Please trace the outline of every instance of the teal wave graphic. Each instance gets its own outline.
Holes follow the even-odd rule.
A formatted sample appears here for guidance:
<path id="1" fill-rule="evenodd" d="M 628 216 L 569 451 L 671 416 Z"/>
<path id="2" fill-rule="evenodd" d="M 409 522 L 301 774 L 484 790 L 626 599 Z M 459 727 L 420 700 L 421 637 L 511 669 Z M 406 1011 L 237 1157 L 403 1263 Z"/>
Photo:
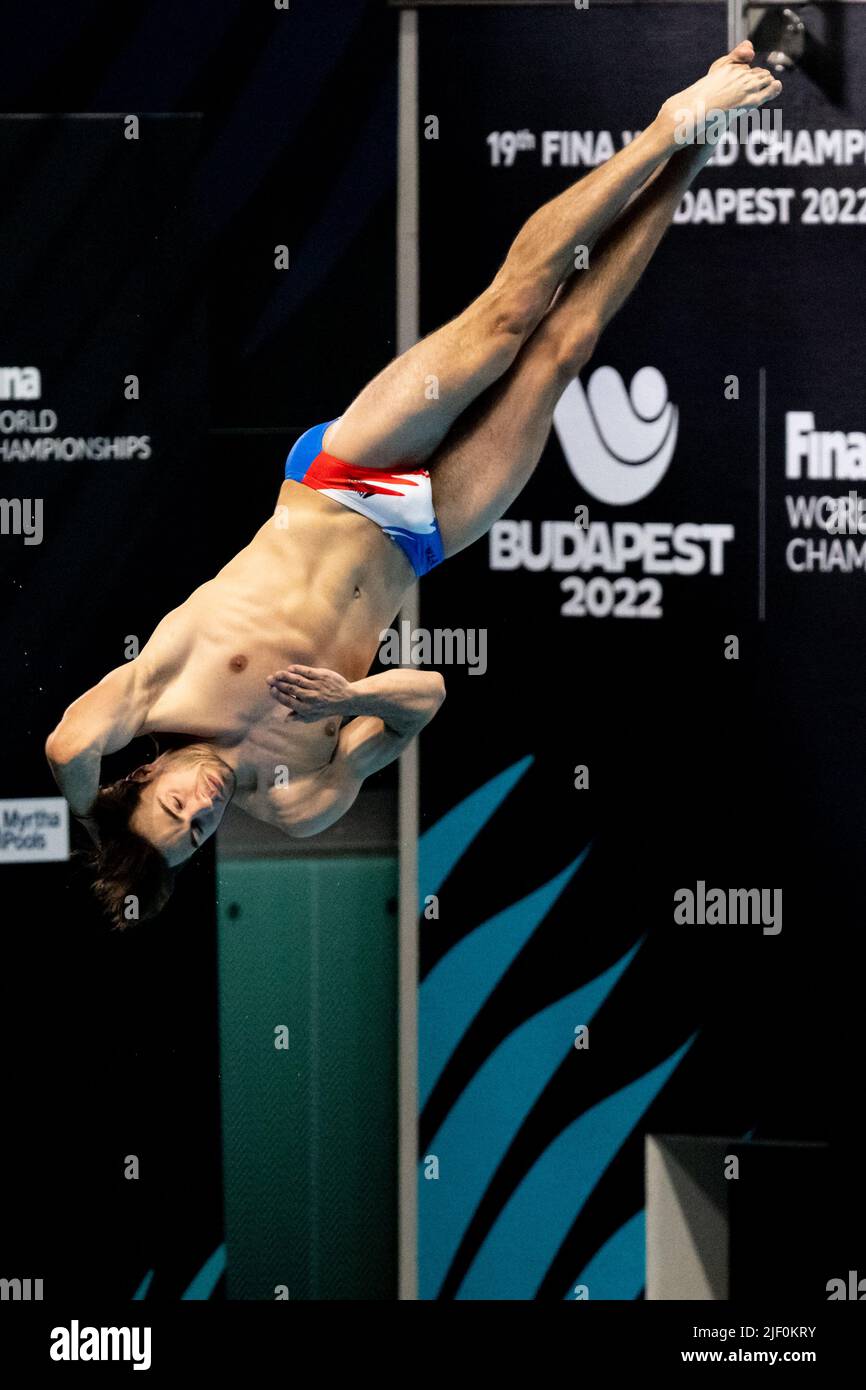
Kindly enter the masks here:
<path id="1" fill-rule="evenodd" d="M 529 1300 L 535 1296 L 563 1240 L 604 1171 L 694 1042 L 694 1035 L 667 1060 L 578 1117 L 548 1147 L 515 1190 L 479 1250 L 456 1296 L 462 1300 Z"/>
<path id="2" fill-rule="evenodd" d="M 586 858 L 588 846 L 565 870 L 541 887 L 480 925 L 460 941 L 440 960 L 421 985 L 419 993 L 419 1101 L 423 1107 L 459 1041 L 512 962 Z"/>
<path id="3" fill-rule="evenodd" d="M 208 1259 L 193 1279 L 186 1290 L 182 1295 L 182 1301 L 193 1300 L 206 1300 L 210 1297 L 226 1267 L 226 1244 L 221 1244 Z"/>
<path id="4" fill-rule="evenodd" d="M 425 895 L 436 893 L 454 866 L 534 760 L 531 756 L 526 756 L 490 780 L 468 796 L 419 837 L 418 856 L 419 915 L 423 911 Z"/>
<path id="5" fill-rule="evenodd" d="M 206 1300 L 210 1298 L 226 1267 L 227 1257 L 226 1244 L 221 1244 L 208 1259 L 195 1276 L 181 1296 L 182 1300 Z M 151 1285 L 155 1271 L 151 1269 L 145 1275 L 132 1297 L 132 1301 L 140 1301 L 145 1299 Z"/>
<path id="6" fill-rule="evenodd" d="M 132 1297 L 132 1301 L 142 1301 L 146 1296 L 154 1276 L 154 1270 L 147 1271 L 141 1282 Z"/>
<path id="7" fill-rule="evenodd" d="M 419 1166 L 419 1291 L 421 1299 L 435 1299 L 476 1208 L 524 1120 L 554 1073 L 573 1047 L 575 1026 L 589 1022 L 630 964 L 638 949 L 637 945 L 601 975 L 521 1024 L 491 1053 L 460 1096 L 427 1149 L 439 1159 L 439 1179 L 425 1179 L 423 1161 Z"/>
<path id="8" fill-rule="evenodd" d="M 592 1257 L 576 1280 L 572 1281 L 564 1299 L 574 1301 L 575 1285 L 586 1285 L 590 1301 L 609 1300 L 619 1301 L 636 1299 L 645 1284 L 645 1211 L 642 1209 L 622 1225 Z"/>

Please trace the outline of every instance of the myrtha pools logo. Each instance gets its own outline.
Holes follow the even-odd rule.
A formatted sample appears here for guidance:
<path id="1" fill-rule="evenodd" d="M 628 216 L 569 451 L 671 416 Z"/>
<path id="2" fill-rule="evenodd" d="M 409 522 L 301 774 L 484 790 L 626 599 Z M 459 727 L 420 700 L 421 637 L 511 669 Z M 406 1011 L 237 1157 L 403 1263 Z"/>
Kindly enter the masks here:
<path id="1" fill-rule="evenodd" d="M 619 372 L 607 365 L 592 372 L 585 392 L 578 378 L 571 381 L 554 412 L 554 424 L 565 458 L 576 480 L 593 499 L 612 505 L 627 505 L 643 499 L 656 487 L 667 470 L 677 442 L 678 410 L 668 399 L 668 387 L 661 372 L 649 365 L 635 373 L 628 391 Z"/>

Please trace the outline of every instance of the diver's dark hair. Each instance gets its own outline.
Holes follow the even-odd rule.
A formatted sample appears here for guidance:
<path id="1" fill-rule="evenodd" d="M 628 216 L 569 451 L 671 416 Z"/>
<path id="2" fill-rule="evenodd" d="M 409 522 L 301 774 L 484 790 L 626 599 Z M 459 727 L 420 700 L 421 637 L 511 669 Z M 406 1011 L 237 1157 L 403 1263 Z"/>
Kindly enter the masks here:
<path id="1" fill-rule="evenodd" d="M 132 922 L 152 919 L 164 908 L 173 890 L 175 874 L 161 854 L 142 836 L 130 829 L 129 821 L 139 802 L 143 783 L 134 773 L 100 789 L 90 813 L 98 836 L 98 846 L 90 856 L 90 864 L 96 874 L 93 890 L 115 929 L 123 930 Z"/>

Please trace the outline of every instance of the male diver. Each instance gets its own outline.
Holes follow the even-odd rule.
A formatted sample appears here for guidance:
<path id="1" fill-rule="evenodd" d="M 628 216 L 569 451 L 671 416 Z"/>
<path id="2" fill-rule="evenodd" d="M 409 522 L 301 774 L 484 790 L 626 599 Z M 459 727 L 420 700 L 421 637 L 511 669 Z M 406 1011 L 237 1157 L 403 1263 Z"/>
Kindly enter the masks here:
<path id="1" fill-rule="evenodd" d="M 714 151 L 706 122 L 762 105 L 782 90 L 769 71 L 753 68 L 754 48 L 746 41 L 713 64 L 703 79 L 666 101 L 651 124 L 621 151 L 537 211 L 522 228 L 492 282 L 461 314 L 383 368 L 339 418 L 304 433 L 290 452 L 275 514 L 224 568 L 161 621 L 138 657 L 112 671 L 71 705 L 46 741 L 46 754 L 60 789 L 95 841 L 96 892 L 116 926 L 124 926 L 127 895 L 137 897 L 139 920 L 156 914 L 167 900 L 176 871 L 218 827 L 229 801 L 293 837 L 311 836 L 331 825 L 353 804 L 363 780 L 395 759 L 435 714 L 446 693 L 439 673 L 399 668 L 368 677 L 382 630 L 389 627 L 414 579 L 482 537 L 518 496 L 539 461 L 562 390 L 589 361 L 600 333 L 632 291 L 692 180 Z M 101 759 L 140 735 L 169 733 L 175 745 L 119 782 L 100 787 Z M 589 247 L 589 268 L 574 270 L 576 246 Z M 439 386 L 434 400 L 425 388 L 432 377 Z"/>

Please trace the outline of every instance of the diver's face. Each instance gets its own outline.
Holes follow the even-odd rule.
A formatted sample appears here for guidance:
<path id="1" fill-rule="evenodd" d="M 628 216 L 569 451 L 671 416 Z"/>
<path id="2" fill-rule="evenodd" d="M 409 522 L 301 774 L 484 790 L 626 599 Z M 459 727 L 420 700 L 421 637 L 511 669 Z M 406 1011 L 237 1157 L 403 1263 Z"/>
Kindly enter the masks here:
<path id="1" fill-rule="evenodd" d="M 208 745 L 192 745 L 186 748 L 167 752 L 137 774 L 143 783 L 139 802 L 130 820 L 130 828 L 148 840 L 163 856 L 172 869 L 182 865 L 216 831 L 235 789 L 235 773 Z"/>

